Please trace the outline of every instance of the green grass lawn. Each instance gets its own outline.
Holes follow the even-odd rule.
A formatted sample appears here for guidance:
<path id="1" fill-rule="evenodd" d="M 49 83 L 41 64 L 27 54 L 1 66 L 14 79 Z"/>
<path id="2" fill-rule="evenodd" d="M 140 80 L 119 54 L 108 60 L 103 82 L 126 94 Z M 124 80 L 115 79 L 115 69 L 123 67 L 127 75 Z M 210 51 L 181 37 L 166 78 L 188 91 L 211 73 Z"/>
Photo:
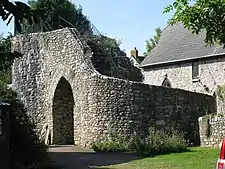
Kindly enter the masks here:
<path id="1" fill-rule="evenodd" d="M 220 149 L 204 148 L 190 148 L 191 152 L 180 153 L 176 154 L 162 155 L 150 158 L 143 158 L 145 159 L 138 160 L 123 164 L 102 167 L 102 168 L 115 169 L 215 169 L 216 167 L 216 162 L 219 156 L 219 153 Z"/>

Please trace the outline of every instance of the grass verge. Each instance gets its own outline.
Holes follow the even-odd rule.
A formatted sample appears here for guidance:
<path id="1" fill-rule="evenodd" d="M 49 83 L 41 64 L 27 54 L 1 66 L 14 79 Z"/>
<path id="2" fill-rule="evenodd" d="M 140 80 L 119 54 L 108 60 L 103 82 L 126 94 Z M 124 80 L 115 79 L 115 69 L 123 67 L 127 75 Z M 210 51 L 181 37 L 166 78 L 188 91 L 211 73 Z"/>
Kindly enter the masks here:
<path id="1" fill-rule="evenodd" d="M 217 148 L 203 148 L 197 147 L 199 148 L 193 148 L 189 149 L 192 150 L 189 152 L 164 155 L 160 155 L 155 157 L 145 158 L 140 160 L 136 160 L 128 163 L 110 166 L 99 167 L 101 168 L 108 169 L 215 169 L 216 167 L 216 163 L 217 159 L 219 156 L 219 151 L 221 151 Z"/>

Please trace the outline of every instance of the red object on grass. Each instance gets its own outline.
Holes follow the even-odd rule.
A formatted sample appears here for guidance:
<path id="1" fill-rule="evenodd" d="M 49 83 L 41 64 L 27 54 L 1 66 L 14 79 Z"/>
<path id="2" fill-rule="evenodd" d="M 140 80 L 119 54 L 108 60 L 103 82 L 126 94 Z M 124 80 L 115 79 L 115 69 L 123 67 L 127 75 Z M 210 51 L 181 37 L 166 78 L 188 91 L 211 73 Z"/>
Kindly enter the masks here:
<path id="1" fill-rule="evenodd" d="M 224 139 L 221 146 L 220 153 L 220 157 L 217 162 L 217 168 L 215 169 L 225 169 L 225 164 L 224 166 L 225 162 L 225 139 Z"/>
<path id="2" fill-rule="evenodd" d="M 222 143 L 220 154 L 220 159 L 223 159 L 224 161 L 225 157 L 225 138 Z"/>

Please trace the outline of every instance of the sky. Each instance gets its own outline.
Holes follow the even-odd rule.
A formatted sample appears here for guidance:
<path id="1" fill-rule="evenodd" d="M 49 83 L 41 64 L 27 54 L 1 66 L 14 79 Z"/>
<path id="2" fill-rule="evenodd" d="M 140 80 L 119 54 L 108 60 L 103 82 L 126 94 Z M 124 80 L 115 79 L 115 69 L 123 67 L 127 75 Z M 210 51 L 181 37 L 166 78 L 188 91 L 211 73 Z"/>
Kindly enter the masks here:
<path id="1" fill-rule="evenodd" d="M 122 44 L 120 46 L 123 51 L 124 48 L 128 56 L 130 52 L 135 46 L 138 50 L 141 56 L 145 50 L 145 41 L 149 39 L 154 36 L 156 27 L 160 27 L 162 29 L 166 27 L 168 19 L 171 18 L 172 14 L 163 14 L 164 7 L 167 5 L 172 4 L 174 0 L 93 0 L 70 0 L 74 3 L 82 6 L 84 14 L 88 17 L 97 29 L 104 35 L 121 40 L 122 40 Z M 0 21 L 0 33 L 6 34 L 13 31 L 13 23 L 8 26 L 2 21 Z M 27 0 L 20 0 L 24 2 L 27 2 Z"/>

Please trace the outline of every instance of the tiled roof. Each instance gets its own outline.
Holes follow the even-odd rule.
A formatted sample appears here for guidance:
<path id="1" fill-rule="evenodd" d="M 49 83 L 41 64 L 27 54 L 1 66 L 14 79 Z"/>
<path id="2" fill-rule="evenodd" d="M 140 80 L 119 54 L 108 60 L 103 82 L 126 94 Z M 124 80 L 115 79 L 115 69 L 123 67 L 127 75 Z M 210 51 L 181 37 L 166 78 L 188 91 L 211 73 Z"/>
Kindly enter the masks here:
<path id="1" fill-rule="evenodd" d="M 150 55 L 146 57 L 140 65 L 140 67 L 143 67 L 157 65 L 170 63 L 174 63 L 180 61 L 210 57 L 225 54 L 225 50 L 221 47 L 209 46 L 206 47 L 206 43 L 204 41 L 204 32 L 199 33 L 198 35 L 194 34 L 183 26 L 183 25 L 179 23 L 180 24 L 171 25 L 167 26 L 163 31 L 160 38 L 158 45 L 151 51 Z"/>

